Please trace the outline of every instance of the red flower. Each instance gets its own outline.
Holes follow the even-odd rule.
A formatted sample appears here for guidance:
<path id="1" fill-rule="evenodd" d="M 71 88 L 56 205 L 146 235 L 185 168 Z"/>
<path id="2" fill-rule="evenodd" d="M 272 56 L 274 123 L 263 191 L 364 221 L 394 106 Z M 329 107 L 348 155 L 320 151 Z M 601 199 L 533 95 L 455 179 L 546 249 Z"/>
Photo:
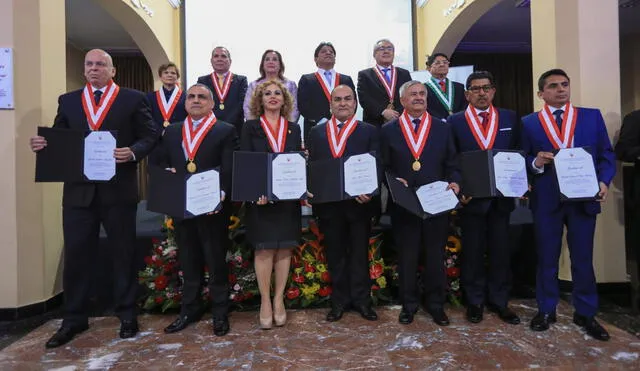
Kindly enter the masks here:
<path id="1" fill-rule="evenodd" d="M 306 262 L 304 263 L 305 265 L 305 272 L 307 273 L 311 273 L 315 272 L 315 271 L 314 267 Z"/>
<path id="2" fill-rule="evenodd" d="M 378 285 L 374 284 L 371 286 L 371 290 L 375 291 L 380 289 L 380 287 Z"/>
<path id="3" fill-rule="evenodd" d="M 240 302 L 244 300 L 244 296 L 242 294 L 238 294 L 234 296 L 233 299 L 234 302 Z"/>
<path id="4" fill-rule="evenodd" d="M 148 266 L 152 265 L 153 264 L 153 260 L 152 260 L 151 256 L 145 256 L 144 259 L 145 264 Z"/>
<path id="5" fill-rule="evenodd" d="M 161 242 L 158 238 L 154 237 L 151 240 L 153 245 L 156 245 L 160 243 Z"/>
<path id="6" fill-rule="evenodd" d="M 383 272 L 383 268 L 382 264 L 378 263 L 376 263 L 370 267 L 370 277 L 371 279 L 375 279 L 379 278 L 382 274 Z"/>
<path id="7" fill-rule="evenodd" d="M 330 282 L 331 280 L 329 272 L 323 272 L 321 276 L 321 280 L 324 282 Z"/>
<path id="8" fill-rule="evenodd" d="M 254 295 L 254 294 L 250 292 L 246 292 L 244 298 L 248 300 L 249 299 L 251 299 Z"/>
<path id="9" fill-rule="evenodd" d="M 327 286 L 319 289 L 318 293 L 320 297 L 325 297 L 331 294 L 332 290 L 331 287 Z"/>
<path id="10" fill-rule="evenodd" d="M 237 279 L 235 275 L 233 274 L 229 274 L 228 276 L 228 280 L 230 284 L 235 284 L 237 281 Z"/>
<path id="11" fill-rule="evenodd" d="M 449 267 L 451 268 L 447 268 L 447 276 L 450 277 L 458 277 L 460 274 L 460 269 L 457 267 Z"/>
<path id="12" fill-rule="evenodd" d="M 204 272 L 209 272 L 208 266 L 206 264 L 204 267 Z"/>
<path id="13" fill-rule="evenodd" d="M 164 301 L 165 300 L 164 297 L 160 296 L 156 297 L 154 301 L 155 301 L 156 304 L 162 304 Z"/>
<path id="14" fill-rule="evenodd" d="M 302 283 L 306 280 L 305 279 L 303 275 L 295 274 L 294 274 L 292 278 L 293 281 L 297 283 Z"/>
<path id="15" fill-rule="evenodd" d="M 154 280 L 155 286 L 157 290 L 164 290 L 167 286 L 169 281 L 167 277 L 167 276 L 162 275 L 160 276 L 159 276 Z"/>
<path id="16" fill-rule="evenodd" d="M 287 290 L 286 295 L 286 297 L 291 300 L 297 298 L 300 294 L 300 290 L 296 287 L 291 287 Z"/>
<path id="17" fill-rule="evenodd" d="M 245 260 L 244 259 L 241 265 L 242 268 L 248 268 L 249 266 L 249 261 Z"/>

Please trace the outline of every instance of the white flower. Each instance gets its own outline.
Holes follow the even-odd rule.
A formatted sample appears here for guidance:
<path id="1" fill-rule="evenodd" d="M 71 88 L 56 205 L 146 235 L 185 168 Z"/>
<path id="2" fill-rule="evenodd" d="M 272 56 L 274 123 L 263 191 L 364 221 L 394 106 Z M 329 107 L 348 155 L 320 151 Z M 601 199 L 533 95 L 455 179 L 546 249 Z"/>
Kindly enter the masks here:
<path id="1" fill-rule="evenodd" d="M 150 283 L 149 283 L 148 287 L 151 289 L 155 289 L 155 284 L 156 283 L 152 282 Z"/>
<path id="2" fill-rule="evenodd" d="M 239 291 L 241 290 L 241 286 L 240 285 L 236 283 L 233 288 L 234 291 Z"/>

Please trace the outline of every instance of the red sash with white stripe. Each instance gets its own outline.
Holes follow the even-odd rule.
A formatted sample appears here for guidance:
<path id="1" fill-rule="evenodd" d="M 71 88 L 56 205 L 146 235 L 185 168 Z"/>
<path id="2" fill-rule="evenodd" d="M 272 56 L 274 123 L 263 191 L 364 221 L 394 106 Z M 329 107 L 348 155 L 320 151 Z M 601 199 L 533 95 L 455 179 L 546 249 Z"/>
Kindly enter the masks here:
<path id="1" fill-rule="evenodd" d="M 574 135 L 578 113 L 576 108 L 571 105 L 571 103 L 567 103 L 563 108 L 562 121 L 562 130 L 559 130 L 556 120 L 548 105 L 545 104 L 542 110 L 538 113 L 538 117 L 545 132 L 549 140 L 555 149 L 568 148 L 573 147 Z"/>
<path id="2" fill-rule="evenodd" d="M 164 121 L 169 122 L 172 115 L 182 94 L 182 91 L 177 85 L 173 90 L 168 102 L 162 89 L 156 91 L 156 99 L 162 116 Z"/>
<path id="3" fill-rule="evenodd" d="M 326 80 L 324 76 L 323 76 L 318 72 L 316 72 L 315 75 L 325 95 L 325 96 L 330 103 L 331 99 L 331 94 L 334 88 L 339 85 L 340 75 L 337 73 L 335 73 L 334 79 L 333 77 L 332 82 L 330 85 Z"/>
<path id="4" fill-rule="evenodd" d="M 408 113 L 404 111 L 399 120 L 401 130 L 407 144 L 415 160 L 419 159 L 426 144 L 431 127 L 431 115 L 425 112 L 420 118 L 420 122 L 418 132 L 416 133 L 413 128 L 413 124 L 410 119 Z"/>
<path id="5" fill-rule="evenodd" d="M 481 150 L 491 149 L 493 147 L 498 130 L 498 125 L 499 121 L 498 112 L 492 105 L 489 108 L 489 116 L 483 126 L 481 123 L 481 119 L 474 108 L 470 104 L 465 111 L 465 117 L 468 125 L 477 143 Z"/>
<path id="6" fill-rule="evenodd" d="M 224 79 L 222 87 L 219 84 L 217 77 L 213 71 L 211 74 L 212 84 L 221 104 L 223 104 L 229 92 L 233 74 L 230 72 L 228 72 Z"/>
<path id="7" fill-rule="evenodd" d="M 286 135 L 288 128 L 288 121 L 284 117 L 280 116 L 279 121 L 277 128 L 274 131 L 266 117 L 263 114 L 260 118 L 260 122 L 262 127 L 264 131 L 267 136 L 269 144 L 271 148 L 274 153 L 279 153 L 284 152 L 286 141 Z"/>
<path id="8" fill-rule="evenodd" d="M 355 117 L 350 118 L 349 120 L 345 122 L 343 127 L 339 130 L 335 116 L 333 116 L 326 124 L 326 130 L 331 152 L 334 158 L 338 158 L 342 156 L 346 148 L 346 142 L 357 126 L 357 121 Z"/>
<path id="9" fill-rule="evenodd" d="M 390 75 L 391 85 L 388 84 L 384 75 L 376 65 L 373 69 L 386 90 L 390 103 L 393 103 L 395 95 L 395 89 L 397 81 L 397 75 L 395 66 L 390 66 Z"/>
<path id="10" fill-rule="evenodd" d="M 88 82 L 83 90 L 82 97 L 82 105 L 89 125 L 91 130 L 95 131 L 99 130 L 116 97 L 119 92 L 120 87 L 111 80 L 107 85 L 105 91 L 102 95 L 98 104 L 96 106 L 93 96 L 93 92 L 90 84 Z"/>
<path id="11" fill-rule="evenodd" d="M 197 130 L 193 130 L 193 121 L 190 115 L 185 119 L 182 132 L 183 136 L 183 145 L 189 161 L 193 161 L 198 150 L 204 138 L 217 121 L 218 120 L 212 112 L 202 120 Z"/>

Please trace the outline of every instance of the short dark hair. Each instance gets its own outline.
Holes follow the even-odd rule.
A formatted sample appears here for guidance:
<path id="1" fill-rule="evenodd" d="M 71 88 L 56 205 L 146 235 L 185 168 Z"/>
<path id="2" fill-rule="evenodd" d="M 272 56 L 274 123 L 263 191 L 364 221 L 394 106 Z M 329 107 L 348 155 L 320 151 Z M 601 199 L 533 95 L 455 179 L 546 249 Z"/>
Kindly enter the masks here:
<path id="1" fill-rule="evenodd" d="M 172 62 L 168 62 L 159 66 L 158 71 L 158 76 L 162 76 L 162 73 L 168 69 L 172 67 L 175 68 L 175 69 L 177 73 L 177 77 L 180 78 L 180 71 L 176 64 Z"/>
<path id="2" fill-rule="evenodd" d="M 546 81 L 547 78 L 551 76 L 562 76 L 566 77 L 569 82 L 571 80 L 570 79 L 568 75 L 564 70 L 560 69 L 552 69 L 543 73 L 538 80 L 538 87 L 539 91 L 543 91 Z"/>
<path id="3" fill-rule="evenodd" d="M 449 61 L 449 57 L 446 54 L 437 52 L 439 53 L 435 53 L 427 57 L 426 66 L 428 67 L 433 64 L 436 58 L 439 57 L 443 57 L 448 61 Z"/>
<path id="4" fill-rule="evenodd" d="M 326 46 L 330 47 L 335 55 L 336 55 L 336 51 L 332 43 L 328 42 L 321 42 L 316 48 L 314 52 L 314 58 L 317 58 L 321 49 Z"/>
<path id="5" fill-rule="evenodd" d="M 265 79 L 266 77 L 266 73 L 264 69 L 264 61 L 267 55 L 267 54 L 272 53 L 276 54 L 278 58 L 280 65 L 280 69 L 278 75 L 278 77 L 282 80 L 284 77 L 285 66 L 283 61 L 282 59 L 282 55 L 277 51 L 272 49 L 268 49 L 262 54 L 259 70 L 261 76 L 260 79 Z"/>
<path id="6" fill-rule="evenodd" d="M 212 49 L 212 57 L 216 49 L 223 49 L 226 53 L 228 58 L 231 59 L 231 56 L 229 51 L 226 47 L 222 46 L 217 46 Z"/>
<path id="7" fill-rule="evenodd" d="M 495 81 L 493 76 L 490 72 L 486 71 L 475 71 L 469 75 L 466 81 L 466 87 L 467 91 L 470 88 L 471 84 L 474 80 L 484 79 L 488 79 L 491 85 L 495 87 Z"/>

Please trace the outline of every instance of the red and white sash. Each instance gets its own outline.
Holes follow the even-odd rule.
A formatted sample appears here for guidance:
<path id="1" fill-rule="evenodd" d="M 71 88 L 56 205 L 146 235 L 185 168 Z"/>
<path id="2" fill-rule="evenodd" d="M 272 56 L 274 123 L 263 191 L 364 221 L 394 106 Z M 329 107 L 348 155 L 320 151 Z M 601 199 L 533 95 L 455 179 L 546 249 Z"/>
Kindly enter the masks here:
<path id="1" fill-rule="evenodd" d="M 286 141 L 286 134 L 288 130 L 288 121 L 284 117 L 280 116 L 279 121 L 277 128 L 274 131 L 266 117 L 263 114 L 260 118 L 260 122 L 263 129 L 268 139 L 271 148 L 274 153 L 279 153 L 284 152 Z"/>
<path id="2" fill-rule="evenodd" d="M 212 111 L 209 115 L 204 118 L 197 129 L 198 130 L 193 130 L 193 121 L 190 115 L 184 121 L 182 133 L 183 139 L 183 144 L 188 160 L 193 161 L 201 143 L 206 135 L 215 124 L 217 120 Z"/>
<path id="3" fill-rule="evenodd" d="M 232 80 L 233 74 L 230 72 L 228 72 L 224 79 L 222 86 L 219 86 L 218 80 L 215 71 L 211 73 L 212 84 L 221 104 L 225 101 L 230 89 L 230 85 Z"/>
<path id="4" fill-rule="evenodd" d="M 177 105 L 182 94 L 182 90 L 176 85 L 168 101 L 167 101 L 163 89 L 156 91 L 156 99 L 162 116 L 165 122 L 169 122 L 174 110 Z"/>
<path id="5" fill-rule="evenodd" d="M 316 72 L 315 75 L 326 97 L 329 102 L 331 101 L 331 94 L 335 87 L 339 85 L 340 76 L 337 72 L 333 72 L 331 84 L 327 82 L 325 77 L 318 72 Z"/>
<path id="6" fill-rule="evenodd" d="M 465 111 L 465 117 L 468 125 L 477 143 L 481 150 L 491 149 L 493 147 L 498 130 L 499 121 L 498 112 L 492 105 L 489 108 L 489 115 L 483 127 L 481 120 L 476 111 L 470 104 Z"/>
<path id="7" fill-rule="evenodd" d="M 88 82 L 84 87 L 82 95 L 82 105 L 90 128 L 93 132 L 99 130 L 116 97 L 119 92 L 120 87 L 111 80 L 107 85 L 105 91 L 102 95 L 99 103 L 96 106 L 93 96 L 92 86 Z"/>
<path id="8" fill-rule="evenodd" d="M 397 82 L 397 72 L 395 66 L 390 66 L 390 75 L 391 85 L 388 84 L 384 75 L 376 65 L 373 69 L 386 90 L 388 96 L 391 103 L 394 101 L 396 84 Z"/>
<path id="9" fill-rule="evenodd" d="M 574 133 L 576 125 L 578 110 L 568 102 L 563 108 L 564 111 L 562 115 L 562 130 L 559 129 L 554 116 L 551 111 L 548 105 L 545 104 L 542 110 L 538 113 L 538 117 L 545 132 L 549 140 L 555 149 L 568 148 L 573 147 Z"/>
<path id="10" fill-rule="evenodd" d="M 418 133 L 415 132 L 413 128 L 413 124 L 410 119 L 408 113 L 404 111 L 399 120 L 400 127 L 406 142 L 415 160 L 418 160 L 426 144 L 431 127 L 431 115 L 425 112 L 420 118 L 420 121 Z"/>
<path id="11" fill-rule="evenodd" d="M 326 131 L 330 149 L 334 158 L 338 158 L 342 156 L 346 148 L 346 142 L 357 126 L 357 121 L 355 116 L 346 121 L 341 129 L 338 128 L 337 121 L 334 115 L 326 124 Z"/>

